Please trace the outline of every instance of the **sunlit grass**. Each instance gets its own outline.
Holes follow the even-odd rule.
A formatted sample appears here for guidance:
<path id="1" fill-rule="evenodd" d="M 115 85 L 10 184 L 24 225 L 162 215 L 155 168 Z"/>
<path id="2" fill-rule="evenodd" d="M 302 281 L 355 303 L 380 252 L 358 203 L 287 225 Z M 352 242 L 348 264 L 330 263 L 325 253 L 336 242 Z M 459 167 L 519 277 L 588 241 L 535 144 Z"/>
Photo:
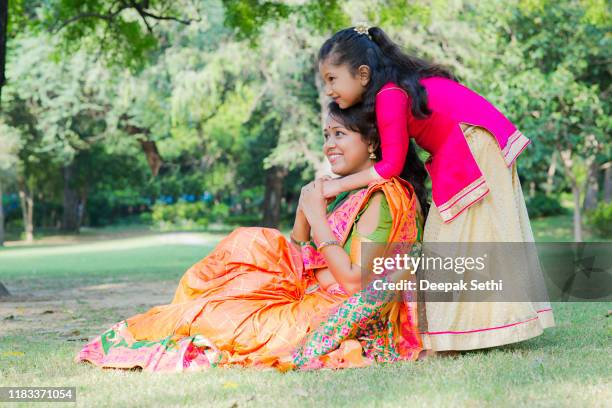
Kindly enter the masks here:
<path id="1" fill-rule="evenodd" d="M 536 242 L 573 242 L 573 216 L 570 212 L 562 215 L 532 219 L 531 224 Z M 600 237 L 590 231 L 588 227 L 583 227 L 583 241 L 587 242 L 592 241 L 608 241 L 612 240 L 612 237 Z"/>
<path id="2" fill-rule="evenodd" d="M 103 370 L 73 362 L 74 355 L 84 343 L 83 337 L 90 337 L 131 313 L 145 310 L 154 304 L 140 304 L 130 308 L 86 302 L 90 286 L 112 282 L 136 288 L 144 282 L 174 287 L 185 270 L 208 253 L 223 236 L 212 234 L 175 234 L 127 238 L 62 246 L 9 248 L 0 252 L 0 279 L 18 294 L 74 288 L 75 299 L 67 299 L 65 308 L 47 316 L 44 330 L 26 324 L 8 333 L 2 331 L 3 321 L 13 315 L 27 323 L 27 309 L 35 307 L 36 302 L 11 303 L 24 310 L 9 310 L 0 303 L 0 386 L 76 386 L 78 406 L 277 406 L 281 400 L 284 406 L 509 406 L 604 406 L 612 397 L 611 357 L 609 303 L 567 303 L 554 305 L 557 326 L 532 340 L 495 349 L 465 353 L 454 358 L 436 359 L 423 362 L 394 364 L 352 370 L 281 373 L 248 369 L 215 369 L 205 372 L 176 375 L 155 375 L 146 373 Z M 548 224 L 533 224 L 550 227 L 559 223 L 553 220 Z M 67 314 L 69 320 L 59 318 L 61 312 Z"/>
<path id="3" fill-rule="evenodd" d="M 175 375 L 154 375 L 145 373 L 101 370 L 88 365 L 75 364 L 72 360 L 81 343 L 68 342 L 56 336 L 43 337 L 31 332 L 0 338 L 0 385 L 76 386 L 79 404 L 85 406 L 150 406 L 187 404 L 193 406 L 275 406 L 281 397 L 285 406 L 500 406 L 604 406 L 603 402 L 611 398 L 609 325 L 606 318 L 607 304 L 555 304 L 558 327 L 535 339 L 512 346 L 485 351 L 466 353 L 457 357 L 413 363 L 401 363 L 354 370 L 282 373 L 249 369 L 215 369 L 205 372 Z"/>

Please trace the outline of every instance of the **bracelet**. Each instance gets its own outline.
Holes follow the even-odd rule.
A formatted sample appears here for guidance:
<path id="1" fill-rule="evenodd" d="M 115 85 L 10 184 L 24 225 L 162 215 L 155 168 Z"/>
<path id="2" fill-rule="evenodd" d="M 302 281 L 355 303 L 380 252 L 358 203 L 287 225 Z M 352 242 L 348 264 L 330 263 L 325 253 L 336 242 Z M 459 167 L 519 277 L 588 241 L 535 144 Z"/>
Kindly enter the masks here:
<path id="1" fill-rule="evenodd" d="M 335 240 L 330 240 L 332 241 L 324 241 L 319 244 L 317 248 L 317 252 L 318 250 L 319 252 L 324 248 L 328 246 L 335 245 L 341 247 L 341 245 L 339 241 Z"/>
<path id="2" fill-rule="evenodd" d="M 291 232 L 290 237 L 291 242 L 301 247 L 305 246 L 310 244 L 310 241 L 300 241 L 295 238 Z"/>

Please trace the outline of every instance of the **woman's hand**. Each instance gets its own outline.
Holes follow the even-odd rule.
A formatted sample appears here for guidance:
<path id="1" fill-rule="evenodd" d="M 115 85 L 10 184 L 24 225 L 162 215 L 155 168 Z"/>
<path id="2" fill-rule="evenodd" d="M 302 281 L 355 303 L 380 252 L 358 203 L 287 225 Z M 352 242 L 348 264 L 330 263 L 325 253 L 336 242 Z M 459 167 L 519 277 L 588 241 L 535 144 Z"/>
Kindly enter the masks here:
<path id="1" fill-rule="evenodd" d="M 326 217 L 326 200 L 323 194 L 322 188 L 323 180 L 321 179 L 316 179 L 316 180 L 302 187 L 298 207 L 302 210 L 310 225 L 312 225 L 314 221 Z"/>

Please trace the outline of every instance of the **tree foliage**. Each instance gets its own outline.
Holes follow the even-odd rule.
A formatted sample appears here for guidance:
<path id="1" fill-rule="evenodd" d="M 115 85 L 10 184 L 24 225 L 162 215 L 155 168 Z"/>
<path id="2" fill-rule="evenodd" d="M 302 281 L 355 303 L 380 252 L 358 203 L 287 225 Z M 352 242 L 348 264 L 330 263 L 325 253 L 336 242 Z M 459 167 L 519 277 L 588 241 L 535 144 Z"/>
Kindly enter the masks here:
<path id="1" fill-rule="evenodd" d="M 293 209 L 300 186 L 325 168 L 321 148 L 321 113 L 326 101 L 317 79 L 316 52 L 324 40 L 335 31 L 363 19 L 382 27 L 409 52 L 450 67 L 461 81 L 493 102 L 534 142 L 519 160 L 519 173 L 529 196 L 565 191 L 574 193 L 577 204 L 601 180 L 601 166 L 610 161 L 610 10 L 601 0 L 438 1 L 407 2 L 392 0 L 355 1 L 313 0 L 269 1 L 231 0 L 181 1 L 133 1 L 21 0 L 10 3 L 8 38 L 8 81 L 0 145 L 11 143 L 13 171 L 0 174 L 9 193 L 20 190 L 41 208 L 32 220 L 38 226 L 57 224 L 57 207 L 66 211 L 67 201 L 79 206 L 85 224 L 100 225 L 116 221 L 118 217 L 149 211 L 156 201 L 207 200 L 228 206 L 232 216 L 271 216 L 274 223 Z M 140 143 L 154 142 L 163 163 L 156 178 L 150 174 Z M 276 194 L 283 198 L 272 205 L 268 200 Z"/>

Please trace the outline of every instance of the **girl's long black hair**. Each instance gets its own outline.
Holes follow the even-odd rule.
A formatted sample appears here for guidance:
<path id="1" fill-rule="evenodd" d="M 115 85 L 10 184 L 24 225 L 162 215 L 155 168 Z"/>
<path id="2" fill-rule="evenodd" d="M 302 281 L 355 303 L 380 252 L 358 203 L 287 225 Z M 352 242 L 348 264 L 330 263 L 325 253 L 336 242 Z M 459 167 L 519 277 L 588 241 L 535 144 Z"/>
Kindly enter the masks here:
<path id="1" fill-rule="evenodd" d="M 363 97 L 363 103 L 366 113 L 371 119 L 375 119 L 375 101 L 376 95 L 380 88 L 388 82 L 394 82 L 406 91 L 411 98 L 412 102 L 411 109 L 414 117 L 418 119 L 424 119 L 431 113 L 428 107 L 426 89 L 418 82 L 422 78 L 438 76 L 456 80 L 453 74 L 446 68 L 407 54 L 378 27 L 371 27 L 368 31 L 369 36 L 355 31 L 354 26 L 337 32 L 323 44 L 319 51 L 318 58 L 319 62 L 328 60 L 332 65 L 340 65 L 347 64 L 352 73 L 356 74 L 359 66 L 366 65 L 370 67 L 371 78 Z"/>
<path id="2" fill-rule="evenodd" d="M 337 103 L 331 102 L 329 105 L 329 114 L 340 123 L 348 129 L 360 133 L 364 142 L 377 147 L 374 152 L 379 159 L 381 157 L 380 140 L 377 128 L 376 123 L 368 118 L 364 111 L 364 106 L 360 103 L 346 109 L 341 109 Z M 400 177 L 409 182 L 413 187 L 422 210 L 424 217 L 427 217 L 429 205 L 425 182 L 428 176 L 426 169 L 422 161 L 418 156 L 414 142 L 411 140 L 409 145 L 408 154 L 402 171 Z"/>

